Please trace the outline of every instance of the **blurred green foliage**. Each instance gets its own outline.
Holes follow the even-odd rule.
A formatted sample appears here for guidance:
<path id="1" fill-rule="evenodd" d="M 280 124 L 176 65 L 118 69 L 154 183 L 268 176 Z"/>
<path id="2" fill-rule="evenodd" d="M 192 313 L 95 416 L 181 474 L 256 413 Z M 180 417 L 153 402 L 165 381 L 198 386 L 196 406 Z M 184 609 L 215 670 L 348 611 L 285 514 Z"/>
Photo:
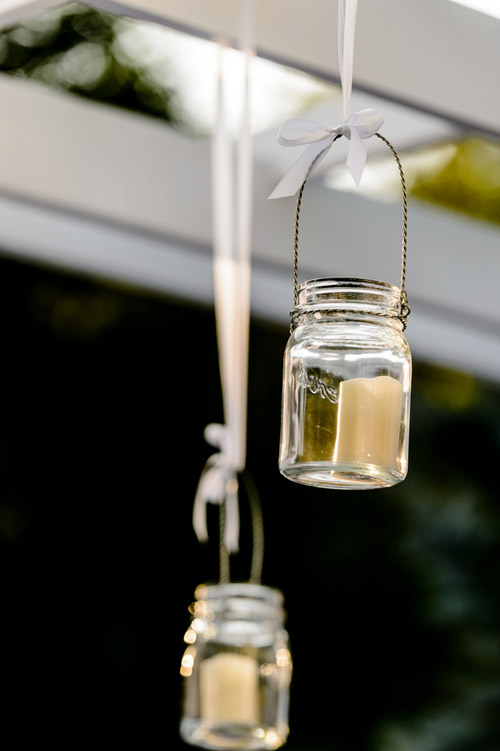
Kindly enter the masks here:
<path id="1" fill-rule="evenodd" d="M 426 201 L 440 205 L 446 208 L 464 213 L 475 218 L 495 223 L 500 223 L 500 143 L 490 139 L 474 136 L 455 143 L 449 158 L 439 166 L 427 168 L 423 166 L 417 168 L 411 190 L 412 195 Z"/>
<path id="2" fill-rule="evenodd" d="M 181 118 L 174 87 L 167 84 L 168 70 L 162 70 L 162 76 L 157 75 L 139 56 L 134 56 L 120 44 L 120 32 L 123 26 L 123 19 L 83 6 L 71 4 L 60 8 L 42 13 L 0 33 L 0 71 L 34 79 L 80 96 L 160 118 L 172 124 L 180 124 Z"/>
<path id="3" fill-rule="evenodd" d="M 397 545 L 419 587 L 416 602 L 421 627 L 442 636 L 440 655 L 434 667 L 428 694 L 418 713 L 394 714 L 380 722 L 374 736 L 373 751 L 494 751 L 499 744 L 500 668 L 500 601 L 498 595 L 500 584 L 500 518 L 498 514 L 498 493 L 495 472 L 500 449 L 500 390 L 493 384 L 485 384 L 471 375 L 419 363 L 415 369 L 412 412 L 412 435 L 413 459 L 411 476 L 391 496 L 406 514 Z M 420 650 L 419 644 L 409 645 L 408 650 Z"/>

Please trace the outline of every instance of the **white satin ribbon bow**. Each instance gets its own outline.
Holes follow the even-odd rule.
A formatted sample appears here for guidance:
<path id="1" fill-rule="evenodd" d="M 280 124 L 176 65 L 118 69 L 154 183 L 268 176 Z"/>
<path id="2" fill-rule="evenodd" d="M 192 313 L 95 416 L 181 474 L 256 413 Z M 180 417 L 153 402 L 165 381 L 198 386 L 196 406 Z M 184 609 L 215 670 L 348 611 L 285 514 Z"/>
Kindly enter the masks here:
<path id="1" fill-rule="evenodd" d="M 195 533 L 200 542 L 206 542 L 208 538 L 206 511 L 206 503 L 225 504 L 224 545 L 229 553 L 237 553 L 239 548 L 239 520 L 238 497 L 238 483 L 236 471 L 230 457 L 230 446 L 231 436 L 227 426 L 219 424 L 209 424 L 205 430 L 205 437 L 208 442 L 218 448 L 219 452 L 209 457 L 201 474 L 195 495 L 192 520 Z"/>
<path id="2" fill-rule="evenodd" d="M 329 151 L 335 139 L 339 136 L 346 136 L 350 141 L 347 159 L 347 166 L 356 184 L 360 183 L 366 160 L 366 148 L 364 141 L 377 133 L 383 123 L 383 119 L 379 112 L 371 108 L 352 113 L 344 122 L 333 128 L 320 122 L 304 118 L 292 118 L 283 123 L 278 133 L 278 141 L 282 146 L 293 147 L 309 144 L 307 148 L 280 181 L 269 197 L 271 199 L 291 196 L 297 193 L 304 181 Z M 308 134 L 295 138 L 286 138 L 282 132 L 288 129 L 300 130 Z"/>
<path id="3" fill-rule="evenodd" d="M 352 88 L 357 0 L 338 0 L 338 58 L 344 110 L 344 119 L 341 124 L 333 128 L 317 121 L 301 118 L 289 119 L 282 125 L 278 133 L 278 143 L 288 147 L 309 144 L 309 146 L 280 181 L 268 198 L 288 197 L 297 193 L 304 181 L 327 154 L 336 138 L 342 135 L 348 138 L 350 142 L 347 159 L 347 166 L 356 184 L 360 183 L 366 160 L 366 147 L 363 141 L 376 134 L 384 121 L 379 112 L 370 108 L 350 114 L 350 100 Z M 285 138 L 282 133 L 286 128 L 305 131 L 308 135 L 292 139 Z"/>

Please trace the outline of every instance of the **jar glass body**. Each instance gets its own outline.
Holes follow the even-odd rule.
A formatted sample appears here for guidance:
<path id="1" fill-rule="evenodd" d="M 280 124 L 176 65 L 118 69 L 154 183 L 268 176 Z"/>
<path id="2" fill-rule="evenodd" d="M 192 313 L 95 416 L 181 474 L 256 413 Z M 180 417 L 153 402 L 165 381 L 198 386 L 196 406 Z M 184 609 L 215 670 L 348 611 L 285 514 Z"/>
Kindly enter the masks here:
<path id="1" fill-rule="evenodd" d="M 288 715 L 289 695 L 292 667 L 288 635 L 284 627 L 283 597 L 280 591 L 257 584 L 243 583 L 201 585 L 196 589 L 196 599 L 191 607 L 192 619 L 185 636 L 187 646 L 182 659 L 181 673 L 184 677 L 183 708 L 180 729 L 181 737 L 190 744 L 209 749 L 275 749 L 285 743 L 288 733 Z"/>
<path id="2" fill-rule="evenodd" d="M 281 473 L 292 481 L 308 485 L 336 489 L 370 489 L 391 486 L 403 480 L 407 474 L 410 397 L 412 364 L 409 346 L 403 334 L 403 325 L 398 317 L 400 306 L 400 289 L 387 283 L 360 279 L 316 279 L 300 285 L 297 306 L 293 309 L 291 333 L 284 356 L 281 428 L 279 466 Z"/>

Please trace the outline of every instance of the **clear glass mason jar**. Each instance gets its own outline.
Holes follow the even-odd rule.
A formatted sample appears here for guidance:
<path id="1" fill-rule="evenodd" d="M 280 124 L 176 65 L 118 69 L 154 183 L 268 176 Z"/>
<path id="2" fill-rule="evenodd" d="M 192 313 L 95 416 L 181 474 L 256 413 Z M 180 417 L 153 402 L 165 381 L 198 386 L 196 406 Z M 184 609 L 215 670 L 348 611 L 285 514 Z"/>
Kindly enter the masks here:
<path id="1" fill-rule="evenodd" d="M 291 314 L 291 332 L 284 355 L 282 405 L 279 469 L 285 477 L 299 483 L 333 489 L 371 489 L 391 486 L 403 480 L 407 474 L 410 395 L 412 366 L 410 349 L 402 332 L 400 288 L 387 283 L 362 279 L 324 279 L 305 281 L 298 289 L 297 303 Z"/>
<path id="2" fill-rule="evenodd" d="M 180 729 L 181 736 L 187 743 L 209 749 L 275 749 L 284 744 L 288 735 L 288 710 L 292 665 L 288 634 L 284 627 L 283 595 L 279 590 L 253 583 L 229 583 L 225 584 L 201 585 L 195 591 L 195 602 L 190 606 L 191 622 L 184 639 L 187 644 L 181 663 L 184 687 L 183 705 Z"/>

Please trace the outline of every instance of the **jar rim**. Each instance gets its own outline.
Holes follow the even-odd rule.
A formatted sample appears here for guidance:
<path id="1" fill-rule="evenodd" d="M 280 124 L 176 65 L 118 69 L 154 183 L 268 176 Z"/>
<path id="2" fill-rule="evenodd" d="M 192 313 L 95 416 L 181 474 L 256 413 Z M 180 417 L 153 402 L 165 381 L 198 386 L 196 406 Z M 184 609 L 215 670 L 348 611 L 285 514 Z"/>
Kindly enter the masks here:
<path id="1" fill-rule="evenodd" d="M 195 597 L 197 601 L 210 599 L 223 600 L 245 598 L 250 598 L 259 601 L 263 604 L 268 604 L 276 606 L 282 606 L 284 601 L 283 593 L 279 589 L 256 583 L 248 582 L 230 582 L 226 583 L 203 583 L 197 586 L 195 590 Z"/>
<path id="2" fill-rule="evenodd" d="M 301 283 L 298 288 L 299 293 L 311 287 L 323 287 L 323 286 L 363 288 L 372 289 L 381 289 L 400 293 L 400 288 L 396 285 L 383 281 L 356 277 L 317 277 Z"/>
<path id="3" fill-rule="evenodd" d="M 319 277 L 304 282 L 298 287 L 295 304 L 291 311 L 291 333 L 300 325 L 313 321 L 358 320 L 363 319 L 372 323 L 379 323 L 384 320 L 389 321 L 391 326 L 397 326 L 403 331 L 406 325 L 406 318 L 409 311 L 400 288 L 391 283 L 362 278 L 350 277 L 343 278 L 335 277 Z"/>

